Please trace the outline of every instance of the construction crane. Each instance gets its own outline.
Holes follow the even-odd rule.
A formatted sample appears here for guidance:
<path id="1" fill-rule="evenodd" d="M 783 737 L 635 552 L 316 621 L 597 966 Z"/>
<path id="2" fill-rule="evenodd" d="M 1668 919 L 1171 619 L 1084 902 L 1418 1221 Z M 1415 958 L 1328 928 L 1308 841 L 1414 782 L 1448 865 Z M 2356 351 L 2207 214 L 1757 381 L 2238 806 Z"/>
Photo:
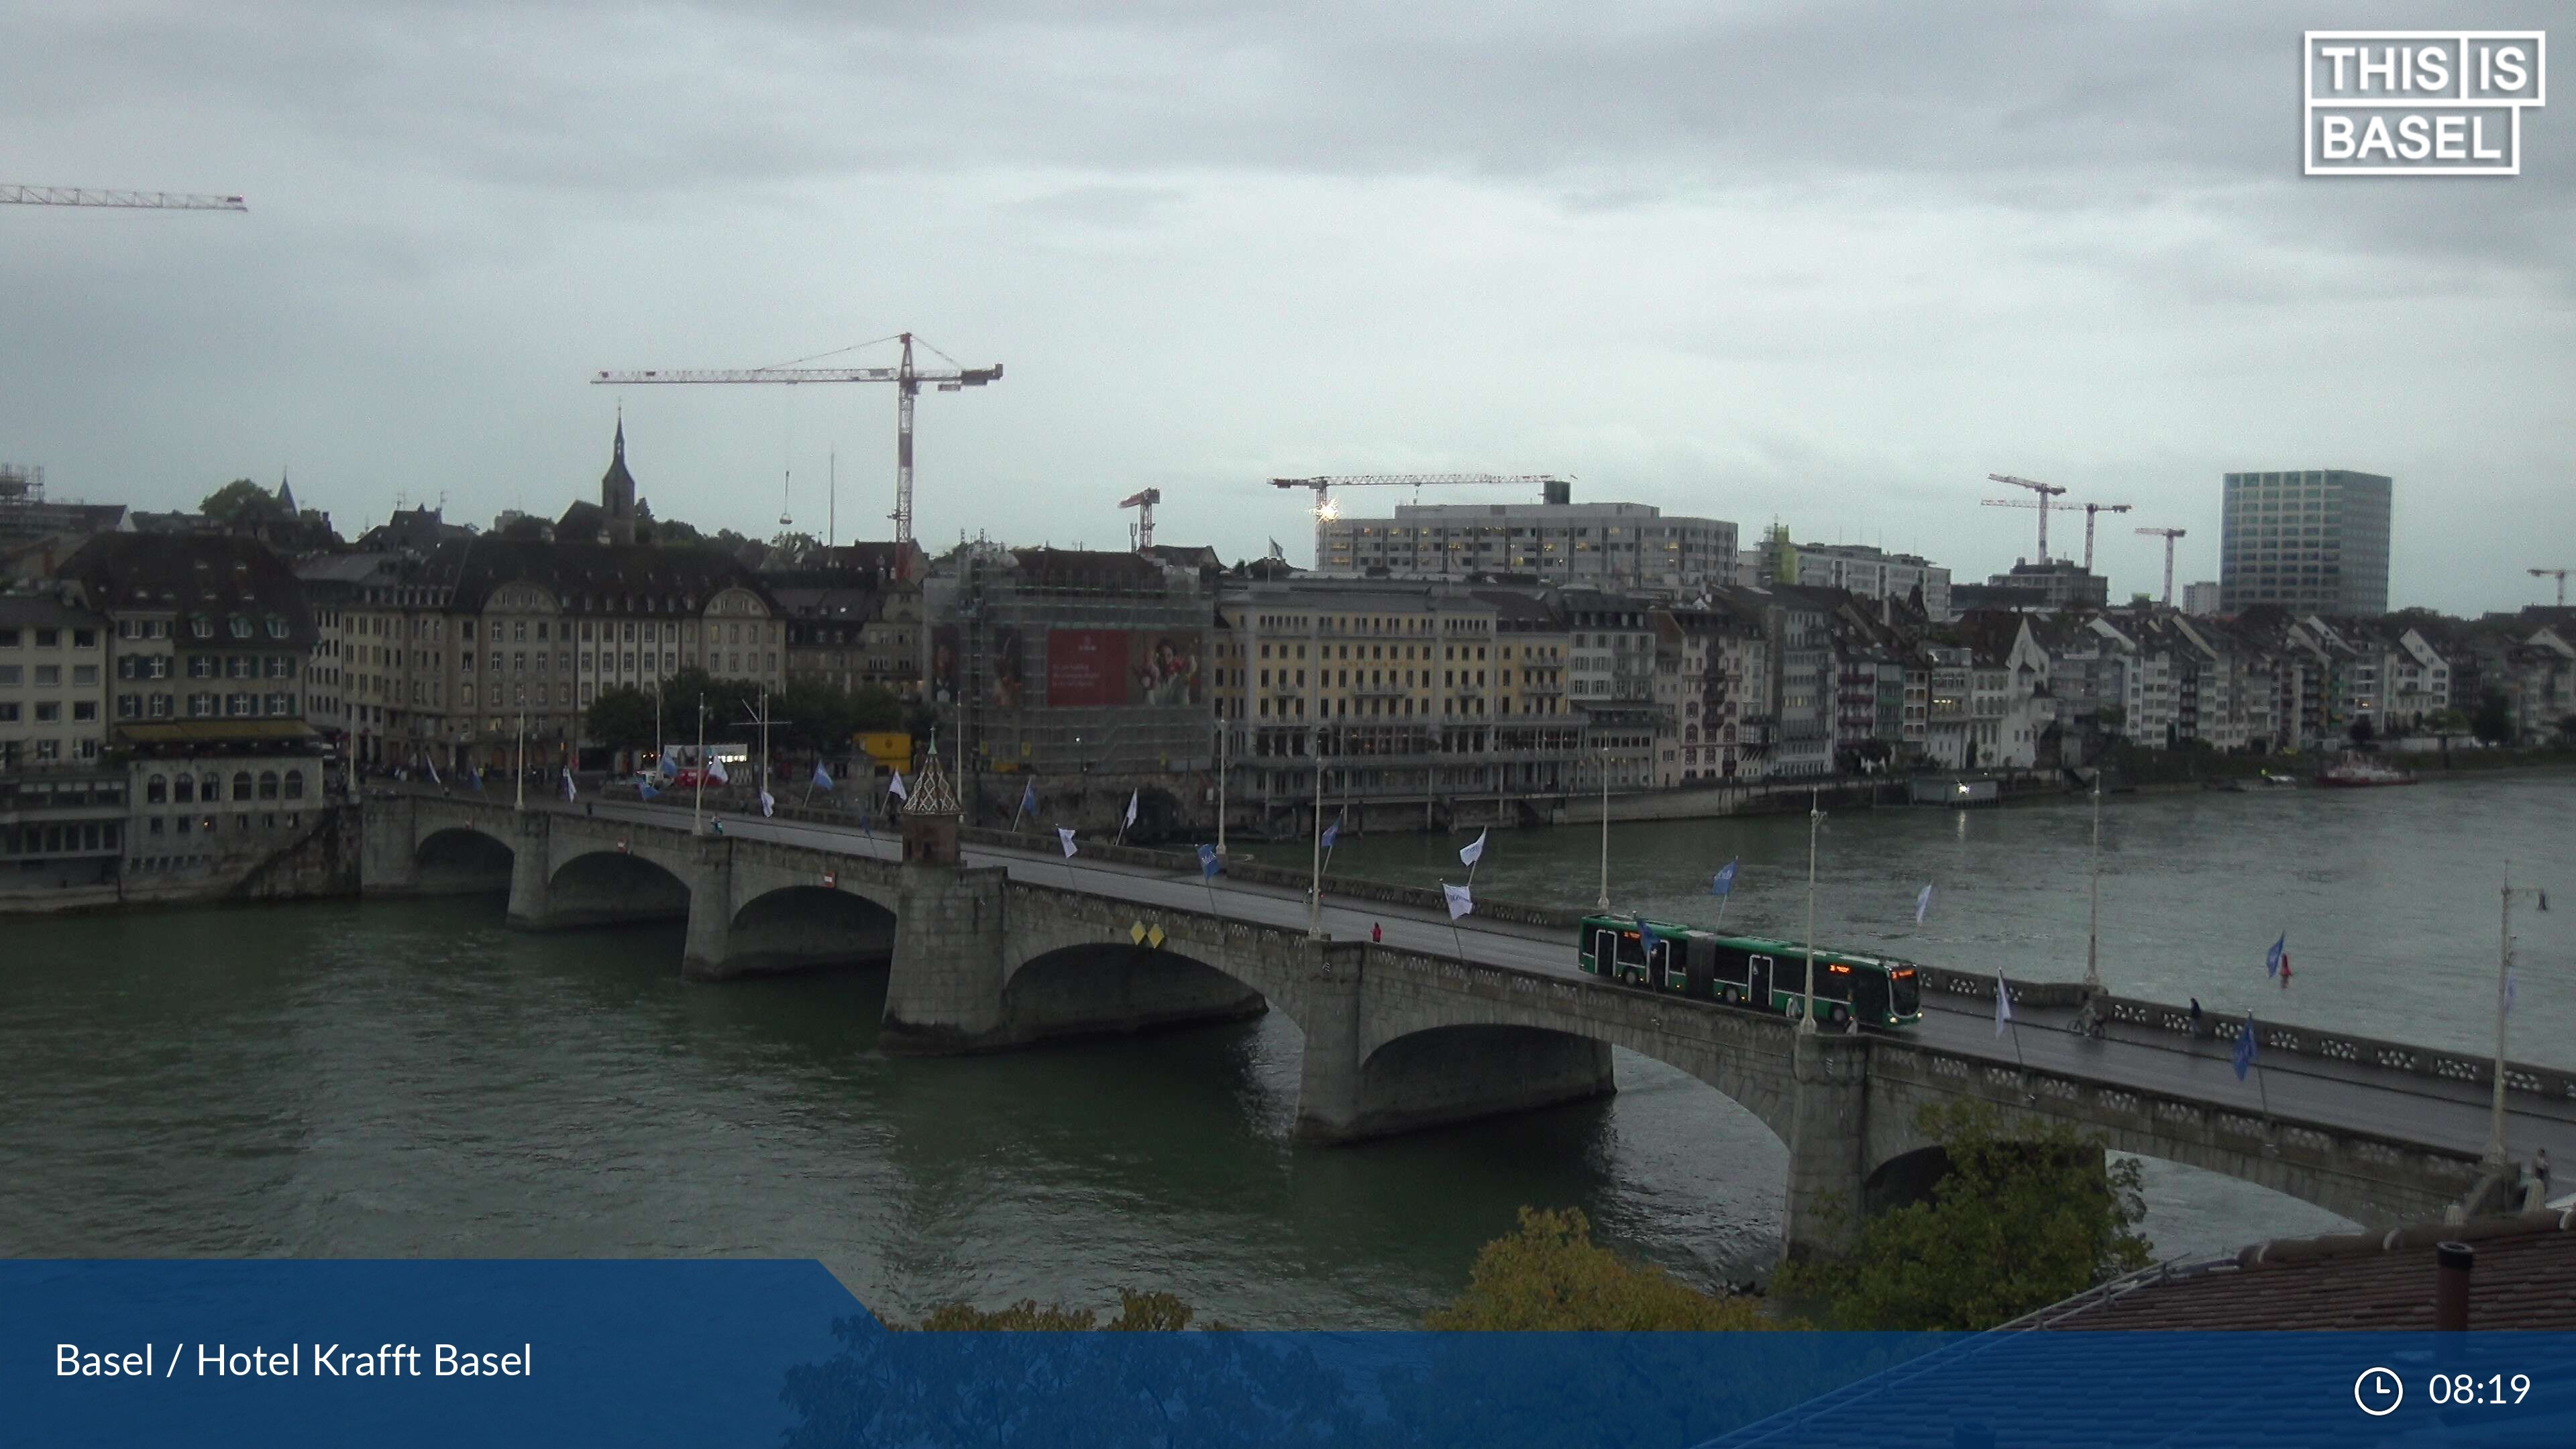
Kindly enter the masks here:
<path id="1" fill-rule="evenodd" d="M 2036 502 L 2017 500 L 1985 500 L 1986 506 L 2036 508 L 2039 512 L 2038 537 L 2038 563 L 2048 562 L 2047 524 L 2051 498 L 2068 492 L 2066 488 L 2007 475 L 1989 474 L 1989 480 L 2032 490 L 2038 495 Z"/>
<path id="2" fill-rule="evenodd" d="M 104 207 L 138 209 L 166 209 L 247 211 L 242 196 L 213 195 L 0 184 L 0 204 Z"/>
<path id="3" fill-rule="evenodd" d="M 1139 519 L 1131 529 L 1134 549 L 1141 551 L 1150 548 L 1153 542 L 1154 510 L 1163 498 L 1159 490 L 1148 488 L 1122 500 L 1118 506 L 1122 509 L 1133 507 L 1139 509 Z"/>
<path id="4" fill-rule="evenodd" d="M 1320 524 L 1338 518 L 1338 509 L 1329 496 L 1329 489 L 1337 487 L 1381 486 L 1541 485 L 1569 483 L 1573 480 L 1552 475 L 1508 475 L 1461 473 L 1457 474 L 1338 475 L 1303 478 L 1272 478 L 1271 485 L 1282 489 L 1307 488 L 1315 493 L 1314 513 Z"/>
<path id="5" fill-rule="evenodd" d="M 2556 580 L 2556 602 L 2558 607 L 2565 608 L 2567 580 L 2571 570 L 2563 568 L 2555 569 L 2532 568 L 2526 571 L 2533 577 L 2550 577 Z"/>
<path id="6" fill-rule="evenodd" d="M 2131 505 L 2113 505 L 2087 502 L 2081 505 L 2068 505 L 2082 507 L 2085 513 L 2085 543 L 2083 567 L 2088 574 L 2092 571 L 2094 554 L 2095 516 L 2100 512 L 2123 513 L 2133 510 Z"/>
<path id="7" fill-rule="evenodd" d="M 2174 546 L 2176 540 L 2186 536 L 2187 530 L 2179 528 L 2140 528 L 2135 531 L 2141 536 L 2159 536 L 2165 539 L 2165 557 L 2163 603 L 2170 608 L 2173 602 Z"/>
<path id="8" fill-rule="evenodd" d="M 658 384 L 787 384 L 849 382 L 891 382 L 896 384 L 898 429 L 896 463 L 895 541 L 899 546 L 913 539 L 913 437 L 915 400 L 922 382 L 931 382 L 943 393 L 984 386 L 1003 377 L 1002 364 L 980 369 L 954 365 L 947 369 L 916 369 L 914 358 L 915 335 L 907 332 L 858 346 L 874 346 L 891 340 L 901 343 L 900 361 L 893 367 L 826 368 L 802 366 L 834 352 L 774 367 L 747 369 L 672 369 L 598 372 L 592 380 L 595 385 Z M 953 364 L 955 360 L 924 341 L 921 346 Z"/>

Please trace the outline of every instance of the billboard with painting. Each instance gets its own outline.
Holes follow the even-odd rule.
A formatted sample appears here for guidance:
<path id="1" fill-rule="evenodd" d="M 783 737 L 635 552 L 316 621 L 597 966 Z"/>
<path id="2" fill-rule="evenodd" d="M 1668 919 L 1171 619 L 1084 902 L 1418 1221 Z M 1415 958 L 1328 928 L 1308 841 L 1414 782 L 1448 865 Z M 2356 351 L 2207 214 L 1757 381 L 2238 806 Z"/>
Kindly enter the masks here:
<path id="1" fill-rule="evenodd" d="M 1198 635 L 1191 632 L 1061 628 L 1048 631 L 1045 703 L 1051 708 L 1174 707 L 1196 704 L 1201 700 Z"/>

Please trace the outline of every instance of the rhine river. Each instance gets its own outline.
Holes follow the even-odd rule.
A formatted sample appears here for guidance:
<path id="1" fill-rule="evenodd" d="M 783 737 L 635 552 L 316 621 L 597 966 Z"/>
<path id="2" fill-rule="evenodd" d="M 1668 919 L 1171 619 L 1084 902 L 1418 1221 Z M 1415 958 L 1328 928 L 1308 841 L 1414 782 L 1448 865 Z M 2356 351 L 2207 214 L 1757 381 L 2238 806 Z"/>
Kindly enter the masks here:
<path id="1" fill-rule="evenodd" d="M 709 986 L 679 981 L 676 926 L 532 936 L 506 930 L 498 897 L 378 904 L 331 903 L 0 924 L 0 1253 L 21 1256 L 819 1257 L 878 1311 L 906 1317 L 951 1298 L 996 1305 L 1025 1296 L 1112 1307 L 1118 1285 L 1173 1289 L 1208 1314 L 1253 1327 L 1403 1326 L 1462 1286 L 1472 1254 L 1525 1204 L 1582 1206 L 1608 1240 L 1708 1284 L 1759 1276 L 1774 1253 L 1785 1149 L 1747 1113 L 1671 1069 L 1622 1053 L 1618 1096 L 1598 1103 L 1341 1150 L 1291 1145 L 1299 1035 L 1285 1019 L 961 1060 L 892 1059 L 875 1050 L 884 973 L 863 968 Z M 2103 814 L 2102 971 L 2116 990 L 2462 1049 L 2491 1049 L 2501 870 L 2576 899 L 2576 774 L 2381 789 L 2112 797 Z M 1832 815 L 1821 838 L 1819 938 L 2043 980 L 2082 974 L 2091 814 L 2073 801 L 1975 812 L 1893 809 Z M 1710 920 L 1709 873 L 1742 859 L 1727 924 L 1798 936 L 1805 920 L 1806 820 L 1791 818 L 1613 827 L 1613 902 L 1665 918 Z M 2328 1214 L 2229 1180 L 2149 1162 L 2150 1229 L 2162 1253 L 2205 1252 L 2338 1225 Z M 2576 1066 L 2576 910 L 2522 913 L 2514 1055 Z M 1598 890 L 1597 829 L 1496 832 L 1475 878 L 1478 895 L 1586 906 Z M 1335 871 L 1422 882 L 1461 879 L 1456 838 L 1380 836 L 1343 843 Z M 2287 993 L 2265 981 L 2264 948 L 2286 933 L 2295 976 Z M 1928 882 L 1934 903 L 1918 929 L 1913 902 Z"/>

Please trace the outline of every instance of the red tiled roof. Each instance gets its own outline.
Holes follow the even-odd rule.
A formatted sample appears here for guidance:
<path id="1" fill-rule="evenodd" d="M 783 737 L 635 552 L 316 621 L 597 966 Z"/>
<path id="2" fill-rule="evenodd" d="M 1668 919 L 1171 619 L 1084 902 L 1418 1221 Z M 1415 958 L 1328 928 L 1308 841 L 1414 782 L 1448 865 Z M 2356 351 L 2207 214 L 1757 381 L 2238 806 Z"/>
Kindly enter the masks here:
<path id="1" fill-rule="evenodd" d="M 2136 1278 L 2085 1295 L 2021 1321 L 2019 1328 L 2054 1330 L 2430 1330 L 2435 1326 L 2436 1244 L 2455 1240 L 2475 1249 L 2467 1324 L 2473 1329 L 2576 1330 L 2576 1210 L 2544 1210 L 2453 1225 L 2426 1225 L 2389 1232 L 2279 1241 L 2245 1249 L 2234 1261 Z"/>

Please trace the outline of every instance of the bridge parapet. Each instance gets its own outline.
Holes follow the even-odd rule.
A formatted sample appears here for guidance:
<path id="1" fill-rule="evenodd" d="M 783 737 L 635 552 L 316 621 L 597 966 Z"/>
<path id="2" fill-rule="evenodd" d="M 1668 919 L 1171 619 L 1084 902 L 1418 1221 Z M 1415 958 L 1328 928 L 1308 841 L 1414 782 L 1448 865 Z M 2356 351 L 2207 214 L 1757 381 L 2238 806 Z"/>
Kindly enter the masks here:
<path id="1" fill-rule="evenodd" d="M 2476 1154 L 2439 1150 L 2368 1132 L 2215 1104 L 2166 1093 L 1964 1057 L 1909 1042 L 1875 1039 L 1871 1059 L 1872 1095 L 1867 1171 L 1933 1145 L 1917 1125 L 1922 1108 L 1963 1098 L 1981 1101 L 2006 1117 L 2054 1120 L 2102 1137 L 2108 1147 L 2192 1165 L 2267 1186 L 2368 1225 L 2384 1227 L 2436 1219 L 2476 1188 L 2482 1172 Z"/>

